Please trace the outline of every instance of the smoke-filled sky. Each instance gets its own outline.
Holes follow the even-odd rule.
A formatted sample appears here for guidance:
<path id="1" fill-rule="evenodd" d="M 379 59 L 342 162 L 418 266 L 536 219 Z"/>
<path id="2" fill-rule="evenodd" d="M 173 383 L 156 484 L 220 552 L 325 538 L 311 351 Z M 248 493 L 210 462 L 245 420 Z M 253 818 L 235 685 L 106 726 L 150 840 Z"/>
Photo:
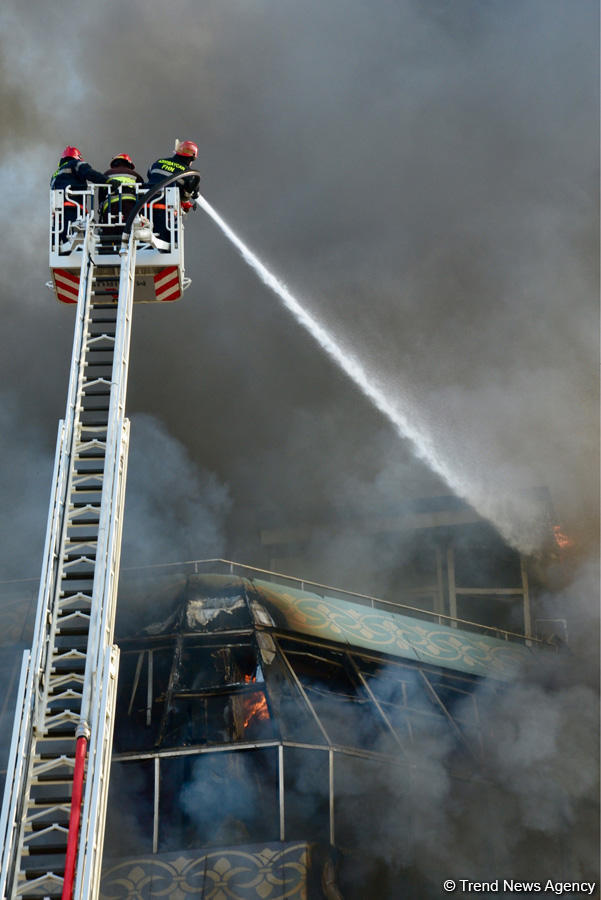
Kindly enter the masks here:
<path id="1" fill-rule="evenodd" d="M 534 549 L 540 534 L 526 491 L 547 487 L 559 519 L 586 559 L 598 549 L 598 433 L 599 10 L 596 0 L 289 0 L 59 0 L 5 0 L 0 9 L 0 163 L 2 375 L 0 391 L 0 580 L 39 575 L 57 423 L 65 409 L 74 309 L 60 307 L 47 289 L 48 182 L 65 144 L 75 144 L 95 168 L 105 169 L 114 153 L 128 152 L 142 172 L 178 138 L 197 140 L 203 195 L 359 363 L 419 438 L 404 442 L 249 268 L 211 220 L 200 210 L 186 220 L 186 262 L 192 285 L 181 303 L 135 308 L 128 404 L 133 424 L 123 562 L 155 562 L 227 554 L 250 564 L 259 526 L 392 514 L 405 497 L 459 492 L 521 548 Z M 553 810 L 564 810 L 564 826 L 543 825 L 554 834 L 573 833 L 586 876 L 595 858 L 588 805 L 598 754 L 593 695 L 598 648 L 587 643 L 599 569 L 588 561 L 570 593 L 550 602 L 550 616 L 571 615 L 572 681 L 547 689 L 546 674 L 520 681 L 495 714 L 518 734 L 513 751 L 489 751 L 501 774 L 520 772 L 496 821 L 499 834 L 521 835 L 550 792 Z M 324 552 L 331 583 L 353 588 L 368 553 L 348 532 Z M 435 836 L 447 795 L 444 780 L 433 780 L 423 824 Z M 524 797 L 532 802 L 517 832 L 512 807 Z M 420 455 L 426 445 L 441 464 L 435 475 Z M 562 782 L 580 768 L 580 776 L 565 802 Z M 541 709 L 547 719 L 532 729 L 528 711 Z M 468 835 L 479 840 L 481 812 Z M 349 579 L 337 578 L 342 559 Z"/>
<path id="2" fill-rule="evenodd" d="M 3 327 L 2 483 L 10 576 L 37 574 L 40 562 L 27 551 L 43 532 L 57 419 L 63 414 L 74 311 L 57 306 L 47 288 L 47 183 L 65 144 L 76 144 L 92 165 L 103 170 L 116 152 L 129 152 L 140 171 L 172 149 L 175 136 L 198 141 L 203 195 L 359 361 L 444 462 L 452 476 L 450 487 L 434 474 L 304 332 L 201 211 L 186 222 L 187 273 L 193 282 L 182 303 L 164 308 L 136 307 L 128 413 L 142 422 L 148 468 L 139 463 L 137 484 L 152 483 L 153 499 L 136 507 L 159 511 L 180 502 L 172 479 L 212 485 L 199 548 L 223 552 L 203 534 L 207 521 L 228 534 L 231 548 L 245 547 L 241 535 L 276 516 L 281 522 L 392 509 L 403 497 L 457 490 L 524 547 L 537 541 L 519 498 L 530 486 L 547 486 L 563 526 L 586 547 L 596 546 L 598 450 L 598 4 L 592 0 L 468 0 L 459 4 L 436 0 L 294 2 L 289 0 L 66 2 L 42 6 L 32 0 L 6 0 L 0 13 L 3 228 L 0 298 Z M 164 453 L 170 476 L 156 480 L 156 454 Z M 181 550 L 170 542 L 165 551 L 175 559 Z"/>

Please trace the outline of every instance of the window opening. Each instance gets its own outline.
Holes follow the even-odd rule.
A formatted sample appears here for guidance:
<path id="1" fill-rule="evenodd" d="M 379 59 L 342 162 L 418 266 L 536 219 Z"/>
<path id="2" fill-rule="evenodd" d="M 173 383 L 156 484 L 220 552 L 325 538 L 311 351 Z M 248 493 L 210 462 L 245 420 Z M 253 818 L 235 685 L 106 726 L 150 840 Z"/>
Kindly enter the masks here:
<path id="1" fill-rule="evenodd" d="M 370 696 L 352 670 L 345 654 L 326 650 L 308 652 L 290 641 L 282 641 L 282 645 L 288 661 L 332 743 L 343 746 L 356 747 L 378 751 L 390 736 Z"/>
<path id="2" fill-rule="evenodd" d="M 428 690 L 417 669 L 392 663 L 383 664 L 353 656 L 359 668 L 394 729 L 402 740 L 415 741 L 423 732 L 433 735 L 449 729 L 442 709 Z"/>
<path id="3" fill-rule="evenodd" d="M 179 639 L 173 657 L 173 662 L 165 704 L 156 746 L 161 747 L 268 739 L 274 736 L 273 717 L 256 648 L 251 643 L 216 647 L 200 644 L 196 639 Z"/>
<path id="4" fill-rule="evenodd" d="M 198 755 L 161 759 L 161 792 L 159 804 L 159 852 L 218 845 L 249 844 L 264 841 L 277 841 L 279 836 L 278 767 L 277 749 L 265 749 L 202 753 Z"/>

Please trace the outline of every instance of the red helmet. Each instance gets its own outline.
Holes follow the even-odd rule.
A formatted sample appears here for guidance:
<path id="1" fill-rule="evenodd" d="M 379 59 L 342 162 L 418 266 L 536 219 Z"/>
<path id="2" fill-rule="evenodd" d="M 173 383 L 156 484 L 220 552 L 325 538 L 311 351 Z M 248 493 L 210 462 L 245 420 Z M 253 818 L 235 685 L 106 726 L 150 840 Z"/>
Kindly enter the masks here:
<path id="1" fill-rule="evenodd" d="M 77 160 L 82 160 L 83 156 L 78 148 L 71 146 L 67 146 L 62 153 L 61 158 L 73 158 Z"/>
<path id="2" fill-rule="evenodd" d="M 189 156 L 196 159 L 198 155 L 198 148 L 197 144 L 191 141 L 176 141 L 176 154 L 184 156 Z"/>
<path id="3" fill-rule="evenodd" d="M 113 157 L 110 163 L 111 167 L 118 163 L 124 164 L 130 168 L 134 169 L 135 167 L 134 163 L 130 156 L 124 153 L 120 153 Z"/>

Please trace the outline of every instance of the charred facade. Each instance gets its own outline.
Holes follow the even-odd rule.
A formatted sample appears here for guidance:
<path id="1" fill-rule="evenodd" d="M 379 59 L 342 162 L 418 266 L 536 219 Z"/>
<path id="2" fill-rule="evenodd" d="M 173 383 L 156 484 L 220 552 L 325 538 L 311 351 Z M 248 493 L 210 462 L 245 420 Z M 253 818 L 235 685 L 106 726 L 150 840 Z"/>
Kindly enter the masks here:
<path id="1" fill-rule="evenodd" d="M 482 708 L 527 657 L 543 648 L 543 641 L 486 624 L 459 620 L 438 608 L 431 611 L 323 589 L 316 585 L 238 565 L 212 562 L 155 569 L 124 581 L 125 605 L 150 623 L 134 630 L 132 619 L 122 624 L 120 676 L 105 853 L 103 897 L 129 899 L 140 896 L 235 898 L 380 898 L 440 896 L 435 874 L 417 867 L 411 847 L 430 757 L 443 755 L 458 798 L 475 798 L 494 812 L 496 788 L 486 780 L 485 742 L 495 738 Z M 484 835 L 473 866 L 485 867 L 495 848 Z M 509 599 L 501 586 L 497 600 Z M 513 567 L 522 576 L 519 557 Z"/>
<path id="2" fill-rule="evenodd" d="M 298 564 L 313 578 L 321 574 L 308 557 L 302 529 L 263 530 L 260 538 L 279 574 L 225 561 L 209 560 L 122 572 L 117 627 L 120 664 L 101 896 L 105 900 L 163 897 L 180 900 L 200 896 L 216 900 L 413 898 L 439 898 L 443 870 L 435 843 L 446 843 L 445 853 L 469 854 L 470 875 L 485 877 L 500 848 L 494 829 L 474 831 L 473 811 L 494 823 L 504 786 L 491 768 L 490 747 L 504 741 L 503 726 L 494 713 L 517 670 L 544 656 L 556 660 L 563 624 L 540 616 L 536 560 L 523 558 L 504 544 L 490 527 L 457 503 L 442 511 L 430 508 L 414 510 L 413 529 L 404 528 L 398 570 L 376 599 L 362 582 L 356 594 L 285 574 Z M 27 641 L 27 604 L 34 608 L 35 584 L 14 585 L 12 636 Z M 565 847 L 547 840 L 544 847 L 569 871 Z M 436 820 L 438 794 L 447 800 L 445 826 Z M 396 523 L 378 522 L 377 536 L 384 541 Z M 16 662 L 7 651 L 0 661 L 16 673 Z"/>

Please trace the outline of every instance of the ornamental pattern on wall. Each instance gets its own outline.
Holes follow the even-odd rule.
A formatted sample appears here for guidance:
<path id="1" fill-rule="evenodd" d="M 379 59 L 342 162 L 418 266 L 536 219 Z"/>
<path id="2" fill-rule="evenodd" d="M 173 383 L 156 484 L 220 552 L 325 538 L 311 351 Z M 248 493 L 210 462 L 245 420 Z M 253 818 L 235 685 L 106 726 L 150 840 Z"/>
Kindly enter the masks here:
<path id="1" fill-rule="evenodd" d="M 101 885 L 100 900 L 150 900 L 157 897 L 166 900 L 198 900 L 199 896 L 207 900 L 307 900 L 307 879 L 309 863 L 309 849 L 306 843 L 274 844 L 213 851 L 204 853 L 196 851 L 140 857 L 106 865 Z"/>

